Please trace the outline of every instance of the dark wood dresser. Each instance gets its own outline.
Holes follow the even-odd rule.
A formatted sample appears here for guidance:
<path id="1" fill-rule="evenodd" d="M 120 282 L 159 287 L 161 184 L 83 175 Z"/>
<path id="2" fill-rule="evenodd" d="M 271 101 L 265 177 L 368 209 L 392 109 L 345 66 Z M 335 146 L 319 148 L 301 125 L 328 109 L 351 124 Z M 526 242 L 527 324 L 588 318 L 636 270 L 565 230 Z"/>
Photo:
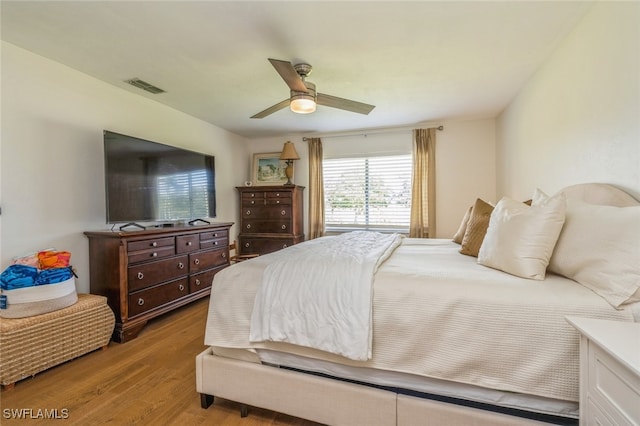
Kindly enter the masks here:
<path id="1" fill-rule="evenodd" d="M 304 241 L 303 220 L 303 195 L 304 187 L 295 185 L 285 186 L 237 187 L 240 197 L 240 233 L 238 237 L 240 251 L 243 255 L 252 253 L 263 254 L 270 253 L 300 242 Z"/>
<path id="2" fill-rule="evenodd" d="M 229 230 L 233 223 L 219 223 L 210 225 L 161 228 L 155 228 L 139 231 L 106 231 L 84 232 L 89 239 L 90 283 L 90 293 L 106 296 L 116 318 L 113 340 L 123 343 L 136 337 L 148 320 L 193 301 L 209 295 L 213 277 L 220 270 L 229 265 Z"/>

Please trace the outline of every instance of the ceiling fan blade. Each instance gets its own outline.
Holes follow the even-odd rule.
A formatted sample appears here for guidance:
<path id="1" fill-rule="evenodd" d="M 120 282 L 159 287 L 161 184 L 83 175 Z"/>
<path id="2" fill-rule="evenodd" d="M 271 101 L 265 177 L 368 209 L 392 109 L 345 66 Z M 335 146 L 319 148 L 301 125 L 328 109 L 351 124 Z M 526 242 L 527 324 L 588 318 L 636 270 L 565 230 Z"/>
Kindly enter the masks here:
<path id="1" fill-rule="evenodd" d="M 294 68 L 291 62 L 285 61 L 269 58 L 269 60 L 278 73 L 289 87 L 290 89 L 295 91 L 306 92 L 308 91 L 301 78 Z"/>
<path id="2" fill-rule="evenodd" d="M 317 104 L 330 107 L 346 110 L 366 115 L 370 113 L 375 107 L 375 106 L 355 101 L 333 96 L 319 93 L 317 95 Z"/>
<path id="3" fill-rule="evenodd" d="M 263 118 L 284 108 L 288 106 L 289 106 L 290 100 L 288 98 L 284 100 L 258 113 L 250 117 L 251 118 Z"/>

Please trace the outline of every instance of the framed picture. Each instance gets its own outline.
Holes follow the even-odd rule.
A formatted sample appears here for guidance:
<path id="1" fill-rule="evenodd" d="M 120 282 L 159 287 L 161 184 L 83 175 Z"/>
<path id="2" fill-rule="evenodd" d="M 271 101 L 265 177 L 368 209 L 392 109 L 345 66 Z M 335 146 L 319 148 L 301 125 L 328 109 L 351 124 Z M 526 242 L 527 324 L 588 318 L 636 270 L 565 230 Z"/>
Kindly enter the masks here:
<path id="1" fill-rule="evenodd" d="M 284 185 L 287 181 L 285 170 L 287 166 L 285 161 L 279 159 L 280 155 L 280 152 L 275 152 L 273 153 L 257 153 L 253 155 L 252 180 L 255 185 Z"/>

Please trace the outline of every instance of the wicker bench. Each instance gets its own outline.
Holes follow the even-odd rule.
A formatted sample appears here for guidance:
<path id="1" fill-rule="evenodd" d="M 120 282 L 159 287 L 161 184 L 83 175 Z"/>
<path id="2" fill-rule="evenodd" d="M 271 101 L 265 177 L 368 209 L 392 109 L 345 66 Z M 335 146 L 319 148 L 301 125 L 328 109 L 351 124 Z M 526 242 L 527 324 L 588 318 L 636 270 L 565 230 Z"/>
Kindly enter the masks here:
<path id="1" fill-rule="evenodd" d="M 115 318 L 104 297 L 90 294 L 79 294 L 77 303 L 69 307 L 45 314 L 29 317 L 12 319 L 0 318 L 0 383 L 4 389 L 11 389 L 17 381 L 100 348 L 107 349 L 114 328 Z"/>

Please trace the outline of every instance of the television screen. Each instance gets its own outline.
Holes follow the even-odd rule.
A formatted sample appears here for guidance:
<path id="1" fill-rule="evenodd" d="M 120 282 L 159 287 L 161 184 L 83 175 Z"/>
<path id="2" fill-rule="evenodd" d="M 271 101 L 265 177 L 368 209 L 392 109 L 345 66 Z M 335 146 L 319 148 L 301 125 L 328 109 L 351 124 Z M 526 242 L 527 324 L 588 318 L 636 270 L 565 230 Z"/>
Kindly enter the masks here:
<path id="1" fill-rule="evenodd" d="M 212 218 L 216 216 L 215 182 L 215 169 L 213 156 L 195 152 L 104 130 L 105 175 L 107 223 L 190 220 Z"/>

